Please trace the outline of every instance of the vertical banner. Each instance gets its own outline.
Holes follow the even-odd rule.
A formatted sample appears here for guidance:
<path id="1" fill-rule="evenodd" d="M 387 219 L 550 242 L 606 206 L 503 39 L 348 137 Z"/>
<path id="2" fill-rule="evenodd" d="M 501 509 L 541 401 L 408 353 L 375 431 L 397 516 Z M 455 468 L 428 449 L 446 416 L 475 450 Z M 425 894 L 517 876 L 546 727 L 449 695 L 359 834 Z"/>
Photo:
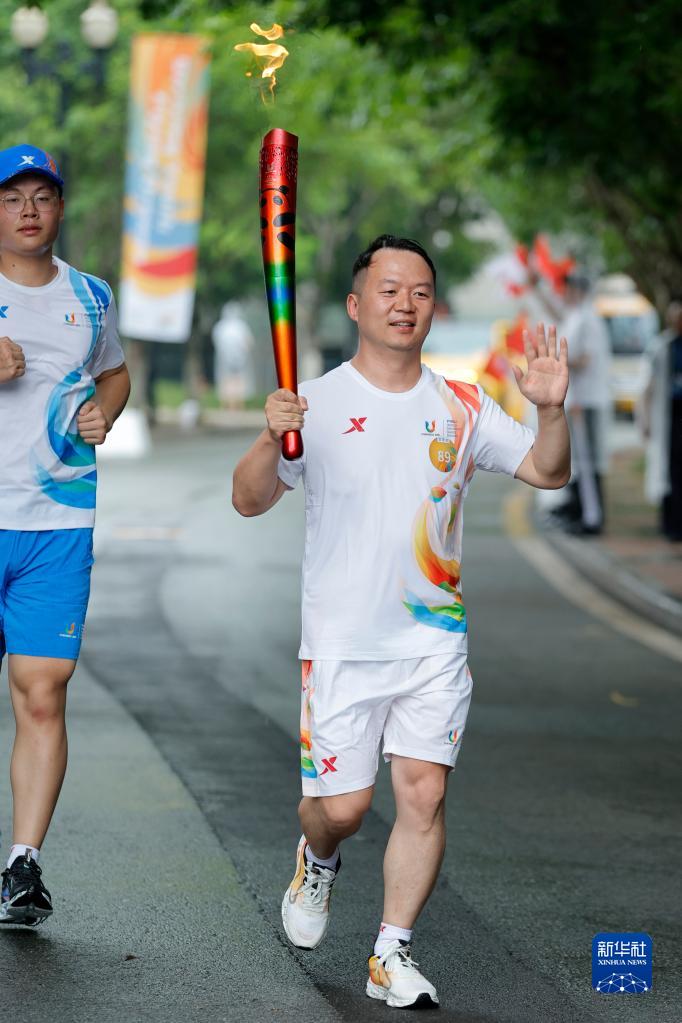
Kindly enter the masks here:
<path id="1" fill-rule="evenodd" d="M 207 132 L 209 59 L 203 37 L 177 34 L 141 34 L 133 40 L 123 239 L 123 251 L 120 297 L 120 332 L 135 339 L 176 342 L 185 342 L 190 335 L 195 291 L 198 237 L 202 206 Z"/>

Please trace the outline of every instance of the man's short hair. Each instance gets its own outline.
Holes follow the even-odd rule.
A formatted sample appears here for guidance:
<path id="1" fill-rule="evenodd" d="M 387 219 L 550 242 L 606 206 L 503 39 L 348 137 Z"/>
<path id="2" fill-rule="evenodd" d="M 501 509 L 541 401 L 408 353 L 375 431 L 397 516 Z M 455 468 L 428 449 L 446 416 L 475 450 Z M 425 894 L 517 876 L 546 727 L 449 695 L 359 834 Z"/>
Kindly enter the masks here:
<path id="1" fill-rule="evenodd" d="M 353 283 L 354 285 L 358 274 L 364 270 L 368 269 L 375 253 L 382 249 L 393 249 L 413 252 L 420 256 L 430 268 L 433 277 L 434 291 L 436 284 L 436 271 L 433 261 L 420 243 L 412 239 L 386 234 L 377 237 L 354 261 L 352 272 Z"/>

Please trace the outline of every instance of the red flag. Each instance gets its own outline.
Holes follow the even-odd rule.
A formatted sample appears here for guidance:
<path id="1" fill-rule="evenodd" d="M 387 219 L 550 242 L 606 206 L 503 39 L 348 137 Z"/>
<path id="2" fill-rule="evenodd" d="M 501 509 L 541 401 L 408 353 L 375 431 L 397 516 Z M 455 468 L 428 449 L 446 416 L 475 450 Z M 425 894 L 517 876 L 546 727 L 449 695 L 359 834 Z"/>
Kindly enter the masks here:
<path id="1" fill-rule="evenodd" d="M 524 348 L 523 335 L 524 331 L 528 329 L 528 318 L 526 314 L 522 312 L 511 325 L 505 335 L 505 344 L 508 351 L 514 352 L 520 354 L 524 354 Z"/>
<path id="2" fill-rule="evenodd" d="M 555 291 L 560 294 L 564 291 L 566 277 L 575 266 L 575 262 L 571 257 L 555 261 L 552 256 L 550 247 L 546 236 L 538 235 L 535 240 L 533 248 L 533 261 L 538 272 L 547 279 Z"/>
<path id="3" fill-rule="evenodd" d="M 491 377 L 496 380 L 501 381 L 506 379 L 508 374 L 508 364 L 506 358 L 498 351 L 492 351 L 482 371 L 483 374 Z"/>

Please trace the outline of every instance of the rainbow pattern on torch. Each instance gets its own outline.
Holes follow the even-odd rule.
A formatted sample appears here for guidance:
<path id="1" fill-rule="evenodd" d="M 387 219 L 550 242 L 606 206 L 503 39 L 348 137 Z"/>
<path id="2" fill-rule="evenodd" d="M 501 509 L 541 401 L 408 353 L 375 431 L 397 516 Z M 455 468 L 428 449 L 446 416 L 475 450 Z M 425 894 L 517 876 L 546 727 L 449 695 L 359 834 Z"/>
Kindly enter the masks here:
<path id="1" fill-rule="evenodd" d="M 295 283 L 295 233 L 298 153 L 298 137 L 281 129 L 273 129 L 264 137 L 260 155 L 260 220 L 265 282 L 277 376 L 279 386 L 297 392 Z M 303 448 L 300 432 L 292 431 L 284 435 L 282 443 L 283 454 L 288 460 L 302 456 Z"/>

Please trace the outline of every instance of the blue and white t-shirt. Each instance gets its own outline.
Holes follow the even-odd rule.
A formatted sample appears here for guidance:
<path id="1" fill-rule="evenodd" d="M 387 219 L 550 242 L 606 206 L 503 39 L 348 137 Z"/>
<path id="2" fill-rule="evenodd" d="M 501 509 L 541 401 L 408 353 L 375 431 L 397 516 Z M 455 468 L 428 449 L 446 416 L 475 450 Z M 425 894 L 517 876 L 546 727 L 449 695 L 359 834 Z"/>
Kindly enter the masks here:
<path id="1" fill-rule="evenodd" d="M 94 447 L 84 442 L 77 431 L 77 415 L 81 405 L 95 395 L 94 379 L 105 371 L 120 366 L 125 358 L 118 338 L 116 308 L 111 289 L 103 280 L 81 273 L 55 257 L 58 274 L 49 284 L 38 287 L 20 286 L 0 274 L 0 334 L 20 345 L 26 358 L 26 375 L 0 385 L 0 529 L 25 530 L 44 530 L 91 527 L 94 523 L 97 478 Z"/>

